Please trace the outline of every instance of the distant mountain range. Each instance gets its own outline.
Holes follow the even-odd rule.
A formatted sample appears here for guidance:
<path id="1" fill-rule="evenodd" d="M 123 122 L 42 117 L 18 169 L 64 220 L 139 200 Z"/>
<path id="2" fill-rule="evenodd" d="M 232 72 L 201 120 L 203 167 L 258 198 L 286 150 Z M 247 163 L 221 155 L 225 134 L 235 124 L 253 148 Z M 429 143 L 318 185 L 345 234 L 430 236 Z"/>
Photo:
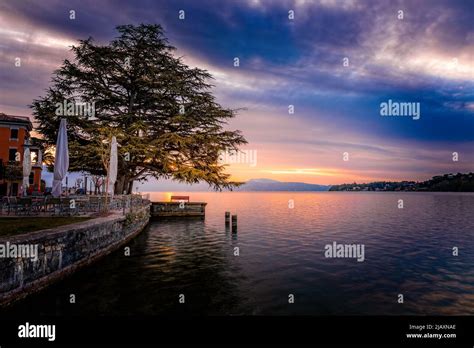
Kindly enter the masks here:
<path id="1" fill-rule="evenodd" d="M 266 179 L 251 179 L 241 186 L 235 189 L 235 191 L 328 191 L 331 186 L 329 185 L 323 185 L 311 184 L 299 182 L 282 182 L 274 180 Z"/>

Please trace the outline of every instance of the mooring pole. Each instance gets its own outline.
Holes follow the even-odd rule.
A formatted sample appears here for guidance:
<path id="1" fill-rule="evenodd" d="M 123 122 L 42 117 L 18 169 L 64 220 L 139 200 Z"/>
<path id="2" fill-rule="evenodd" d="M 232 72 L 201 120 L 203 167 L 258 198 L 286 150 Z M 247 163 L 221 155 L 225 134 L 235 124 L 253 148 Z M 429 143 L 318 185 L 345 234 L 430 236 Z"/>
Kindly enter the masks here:
<path id="1" fill-rule="evenodd" d="M 232 215 L 232 233 L 237 233 L 237 215 Z"/>
<path id="2" fill-rule="evenodd" d="M 230 224 L 230 212 L 225 212 L 225 223 L 226 225 Z"/>

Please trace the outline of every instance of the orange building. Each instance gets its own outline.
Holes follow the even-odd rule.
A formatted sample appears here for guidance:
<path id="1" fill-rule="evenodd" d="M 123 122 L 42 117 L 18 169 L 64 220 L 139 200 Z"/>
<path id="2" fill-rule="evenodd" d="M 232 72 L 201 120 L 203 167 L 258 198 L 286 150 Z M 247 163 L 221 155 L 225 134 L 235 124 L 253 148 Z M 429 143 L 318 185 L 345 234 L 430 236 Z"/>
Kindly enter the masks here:
<path id="1" fill-rule="evenodd" d="M 41 191 L 42 155 L 41 151 L 38 147 L 30 145 L 30 133 L 32 129 L 32 123 L 28 117 L 7 115 L 0 112 L 0 196 L 10 195 L 15 196 L 22 194 L 23 158 L 24 150 L 29 146 L 32 158 L 32 170 L 30 174 L 30 185 L 28 189 L 29 192 L 36 191 Z"/>

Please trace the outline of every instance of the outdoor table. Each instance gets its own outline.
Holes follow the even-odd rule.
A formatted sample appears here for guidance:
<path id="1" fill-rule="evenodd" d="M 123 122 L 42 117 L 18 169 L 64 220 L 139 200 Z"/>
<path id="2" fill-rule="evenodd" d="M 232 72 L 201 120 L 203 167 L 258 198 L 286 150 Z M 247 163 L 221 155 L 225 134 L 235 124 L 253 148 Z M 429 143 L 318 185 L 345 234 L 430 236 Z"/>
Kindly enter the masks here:
<path id="1" fill-rule="evenodd" d="M 39 214 L 41 211 L 43 207 L 45 202 L 45 198 L 36 196 L 37 197 L 32 196 L 31 199 L 31 211 L 36 214 Z"/>
<path id="2" fill-rule="evenodd" d="M 22 214 L 20 213 L 23 212 L 26 214 L 30 215 L 32 211 L 32 201 L 31 197 L 22 197 L 18 199 L 18 207 L 19 209 L 17 210 L 18 214 Z"/>

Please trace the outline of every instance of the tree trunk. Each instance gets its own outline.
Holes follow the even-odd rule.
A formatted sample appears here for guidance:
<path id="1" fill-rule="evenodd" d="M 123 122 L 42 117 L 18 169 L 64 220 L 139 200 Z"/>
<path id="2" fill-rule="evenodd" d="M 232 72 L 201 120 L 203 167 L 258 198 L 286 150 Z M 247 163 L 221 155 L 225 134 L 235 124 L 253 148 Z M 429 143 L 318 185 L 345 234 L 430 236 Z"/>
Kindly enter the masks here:
<path id="1" fill-rule="evenodd" d="M 128 186 L 127 193 L 130 194 L 132 193 L 133 189 L 133 185 L 134 181 L 133 180 L 129 180 L 128 182 Z"/>
<path id="2" fill-rule="evenodd" d="M 131 180 L 129 175 L 122 175 L 118 177 L 117 182 L 115 188 L 115 193 L 118 194 L 129 194 L 132 192 L 133 186 L 133 180 Z"/>
<path id="3" fill-rule="evenodd" d="M 125 190 L 125 187 L 126 177 L 122 175 L 123 176 L 118 177 L 118 179 L 116 183 L 115 190 L 115 194 L 123 194 Z"/>

